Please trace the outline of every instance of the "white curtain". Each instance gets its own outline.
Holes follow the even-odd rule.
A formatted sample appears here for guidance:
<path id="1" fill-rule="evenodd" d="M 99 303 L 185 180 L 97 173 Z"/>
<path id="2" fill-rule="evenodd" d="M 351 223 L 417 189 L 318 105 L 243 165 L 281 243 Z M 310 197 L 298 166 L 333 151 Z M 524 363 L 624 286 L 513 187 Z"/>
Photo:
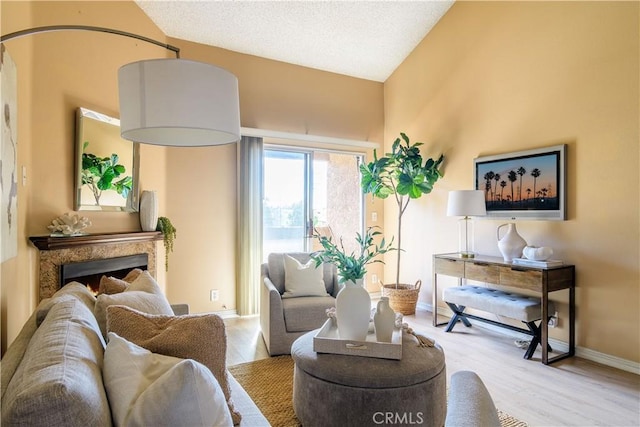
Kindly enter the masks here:
<path id="1" fill-rule="evenodd" d="M 262 258 L 262 190 L 263 158 L 263 138 L 242 136 L 241 141 L 237 144 L 238 174 L 238 203 L 237 258 L 238 262 L 237 281 L 237 310 L 239 315 L 249 315 L 258 314 L 260 303 L 260 269 Z"/>

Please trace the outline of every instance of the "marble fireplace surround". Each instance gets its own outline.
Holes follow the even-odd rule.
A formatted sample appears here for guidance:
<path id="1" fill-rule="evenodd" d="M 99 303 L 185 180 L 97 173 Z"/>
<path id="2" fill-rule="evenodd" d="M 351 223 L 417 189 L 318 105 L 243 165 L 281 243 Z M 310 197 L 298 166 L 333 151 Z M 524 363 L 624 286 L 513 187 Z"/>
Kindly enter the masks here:
<path id="1" fill-rule="evenodd" d="M 152 276 L 156 277 L 156 263 L 157 253 L 156 242 L 162 239 L 162 234 L 158 232 L 134 232 L 130 233 L 112 233 L 67 237 L 35 236 L 28 238 L 38 250 L 39 300 L 50 297 L 63 285 L 60 280 L 60 266 L 65 264 L 106 259 L 139 254 L 147 254 L 147 268 Z"/>

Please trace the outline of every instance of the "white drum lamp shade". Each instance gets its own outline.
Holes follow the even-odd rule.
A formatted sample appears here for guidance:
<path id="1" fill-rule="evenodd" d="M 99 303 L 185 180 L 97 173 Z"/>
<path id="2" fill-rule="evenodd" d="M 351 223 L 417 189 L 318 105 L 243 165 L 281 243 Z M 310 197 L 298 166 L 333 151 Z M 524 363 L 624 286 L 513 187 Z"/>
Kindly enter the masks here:
<path id="1" fill-rule="evenodd" d="M 456 191 L 449 191 L 447 211 L 447 216 L 486 216 L 486 209 L 483 190 L 454 190 Z"/>
<path id="2" fill-rule="evenodd" d="M 464 258 L 473 258 L 475 255 L 473 249 L 474 240 L 473 237 L 473 224 L 470 220 L 470 216 L 486 216 L 486 209 L 483 190 L 456 190 L 449 192 L 447 210 L 447 216 L 459 216 L 463 217 L 459 223 L 459 247 L 460 255 Z"/>
<path id="3" fill-rule="evenodd" d="M 240 140 L 240 121 L 238 87 L 237 78 L 228 71 L 210 64 L 180 59 L 157 59 L 134 62 L 121 67 L 118 72 L 119 84 L 120 116 L 121 134 L 124 139 L 143 143 L 172 146 L 208 146 L 232 143 Z"/>

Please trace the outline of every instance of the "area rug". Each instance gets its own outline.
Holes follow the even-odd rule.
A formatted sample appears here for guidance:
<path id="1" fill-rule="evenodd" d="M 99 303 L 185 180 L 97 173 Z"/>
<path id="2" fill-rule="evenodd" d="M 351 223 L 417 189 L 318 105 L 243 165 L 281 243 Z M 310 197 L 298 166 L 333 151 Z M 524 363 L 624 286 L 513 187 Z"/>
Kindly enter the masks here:
<path id="1" fill-rule="evenodd" d="M 228 368 L 231 373 L 247 392 L 273 427 L 297 427 L 301 426 L 296 417 L 292 406 L 293 360 L 290 356 L 278 356 L 247 363 L 232 366 Z M 499 410 L 498 412 L 502 427 L 528 427 L 527 423 L 521 421 Z"/>

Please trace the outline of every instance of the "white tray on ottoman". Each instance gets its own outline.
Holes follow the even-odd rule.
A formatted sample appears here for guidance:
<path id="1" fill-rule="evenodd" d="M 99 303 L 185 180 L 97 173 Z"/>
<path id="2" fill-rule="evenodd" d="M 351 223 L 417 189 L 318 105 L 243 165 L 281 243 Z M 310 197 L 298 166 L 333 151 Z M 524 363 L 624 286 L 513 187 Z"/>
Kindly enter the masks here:
<path id="1" fill-rule="evenodd" d="M 348 355 L 400 360 L 402 357 L 402 328 L 394 328 L 391 342 L 377 342 L 375 332 L 368 333 L 365 341 L 351 340 L 340 339 L 335 319 L 329 318 L 313 338 L 313 351 L 320 353 L 324 353 Z"/>

